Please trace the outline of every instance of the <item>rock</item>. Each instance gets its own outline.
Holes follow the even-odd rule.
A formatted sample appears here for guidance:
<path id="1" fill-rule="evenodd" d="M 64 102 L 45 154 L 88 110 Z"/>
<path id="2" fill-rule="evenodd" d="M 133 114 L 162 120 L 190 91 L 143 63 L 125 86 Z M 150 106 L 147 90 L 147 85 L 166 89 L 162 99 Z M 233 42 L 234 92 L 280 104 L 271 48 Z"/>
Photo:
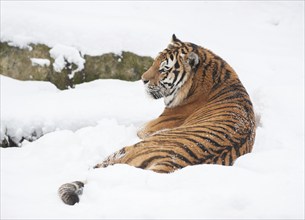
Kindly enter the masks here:
<path id="1" fill-rule="evenodd" d="M 152 57 L 139 56 L 133 53 L 123 51 L 120 55 L 112 53 L 109 53 L 98 56 L 94 56 L 84 55 L 85 63 L 83 69 L 77 72 L 74 71 L 79 67 L 74 63 L 72 63 L 65 59 L 65 67 L 59 72 L 54 71 L 54 60 L 50 55 L 51 48 L 42 44 L 31 44 L 26 48 L 20 48 L 12 46 L 6 42 L 0 42 L 0 74 L 21 80 L 29 80 L 48 81 L 54 84 L 57 88 L 62 89 L 72 88 L 77 84 L 98 79 L 117 79 L 133 81 L 140 79 L 143 72 L 145 72 L 151 65 L 153 61 Z"/>

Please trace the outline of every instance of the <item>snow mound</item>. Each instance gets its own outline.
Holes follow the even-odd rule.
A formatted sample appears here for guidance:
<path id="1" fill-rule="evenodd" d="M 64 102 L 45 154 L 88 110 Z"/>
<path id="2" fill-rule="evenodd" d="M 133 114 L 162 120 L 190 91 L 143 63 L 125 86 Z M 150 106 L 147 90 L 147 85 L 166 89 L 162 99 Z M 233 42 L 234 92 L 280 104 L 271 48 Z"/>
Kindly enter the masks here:
<path id="1" fill-rule="evenodd" d="M 96 125 L 101 120 L 105 118 L 115 118 L 121 123 L 127 124 L 136 123 L 138 126 L 142 124 L 161 113 L 163 106 L 162 100 L 157 101 L 154 106 L 151 106 L 152 100 L 146 98 L 142 82 L 127 82 L 116 80 L 97 80 L 93 82 L 77 85 L 75 89 L 60 91 L 54 85 L 48 82 L 22 81 L 16 80 L 0 75 L 1 89 L 1 140 L 11 138 L 15 143 L 19 143 L 23 139 L 32 141 L 47 133 L 58 130 L 70 130 L 75 131 L 83 127 Z M 142 115 L 135 111 L 134 106 L 141 110 L 144 114 Z M 122 115 L 122 109 L 125 109 Z"/>

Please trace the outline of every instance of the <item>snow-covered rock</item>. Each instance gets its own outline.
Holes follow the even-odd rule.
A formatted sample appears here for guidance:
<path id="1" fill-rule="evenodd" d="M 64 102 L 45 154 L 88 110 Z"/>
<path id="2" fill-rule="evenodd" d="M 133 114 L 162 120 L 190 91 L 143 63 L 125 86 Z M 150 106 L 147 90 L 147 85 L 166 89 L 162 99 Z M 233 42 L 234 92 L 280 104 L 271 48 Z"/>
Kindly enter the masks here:
<path id="1" fill-rule="evenodd" d="M 69 76 L 70 79 L 73 78 L 75 73 L 80 71 L 84 69 L 84 66 L 85 60 L 81 55 L 79 51 L 75 48 L 63 45 L 55 45 L 50 51 L 50 53 L 51 57 L 55 60 L 53 64 L 54 69 L 56 72 L 60 72 L 65 68 L 69 68 L 71 69 L 71 73 Z M 72 70 L 72 64 L 74 64 L 78 67 L 76 69 Z"/>

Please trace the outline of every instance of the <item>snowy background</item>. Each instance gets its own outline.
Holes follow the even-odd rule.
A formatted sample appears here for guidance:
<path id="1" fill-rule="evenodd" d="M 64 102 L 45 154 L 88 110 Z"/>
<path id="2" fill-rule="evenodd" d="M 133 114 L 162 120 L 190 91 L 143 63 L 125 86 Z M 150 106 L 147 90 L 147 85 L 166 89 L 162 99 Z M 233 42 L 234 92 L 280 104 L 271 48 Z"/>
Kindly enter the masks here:
<path id="1" fill-rule="evenodd" d="M 66 51 L 57 48 L 74 48 L 90 55 L 99 55 L 106 52 L 119 53 L 123 50 L 154 57 L 167 46 L 173 32 L 182 40 L 192 42 L 210 49 L 222 57 L 236 70 L 254 102 L 256 112 L 262 116 L 262 127 L 258 128 L 253 152 L 238 159 L 234 166 L 200 165 L 186 168 L 169 175 L 158 174 L 123 165 L 118 165 L 104 169 L 90 170 L 92 166 L 114 151 L 137 141 L 136 132 L 142 124 L 158 116 L 163 108 L 162 100 L 154 101 L 146 96 L 141 82 L 127 82 L 116 80 L 98 80 L 80 85 L 73 89 L 61 91 L 48 82 L 18 81 L 1 75 L 1 139 L 10 134 L 17 139 L 35 132 L 42 137 L 31 143 L 24 141 L 21 148 L 1 148 L 1 219 L 43 219 L 138 218 L 142 219 L 153 218 L 213 218 L 236 219 L 247 218 L 258 219 L 304 219 L 304 1 L 240 2 L 173 2 L 69 2 L 45 2 L 1 1 L 1 40 L 20 47 L 27 47 L 27 43 L 43 43 L 53 48 L 57 56 Z M 57 188 L 66 181 L 88 180 L 80 203 L 72 207 L 63 204 L 57 196 Z M 81 63 L 72 53 L 71 58 Z"/>

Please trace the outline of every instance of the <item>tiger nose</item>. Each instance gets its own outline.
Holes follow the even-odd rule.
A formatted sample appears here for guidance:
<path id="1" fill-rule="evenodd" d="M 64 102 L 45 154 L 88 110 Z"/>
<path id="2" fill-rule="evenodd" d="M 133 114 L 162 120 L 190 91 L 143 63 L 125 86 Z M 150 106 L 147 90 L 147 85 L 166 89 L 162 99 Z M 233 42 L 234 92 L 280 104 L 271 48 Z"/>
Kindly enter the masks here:
<path id="1" fill-rule="evenodd" d="M 146 84 L 150 81 L 148 80 L 143 80 L 145 79 L 142 80 L 144 84 Z"/>

